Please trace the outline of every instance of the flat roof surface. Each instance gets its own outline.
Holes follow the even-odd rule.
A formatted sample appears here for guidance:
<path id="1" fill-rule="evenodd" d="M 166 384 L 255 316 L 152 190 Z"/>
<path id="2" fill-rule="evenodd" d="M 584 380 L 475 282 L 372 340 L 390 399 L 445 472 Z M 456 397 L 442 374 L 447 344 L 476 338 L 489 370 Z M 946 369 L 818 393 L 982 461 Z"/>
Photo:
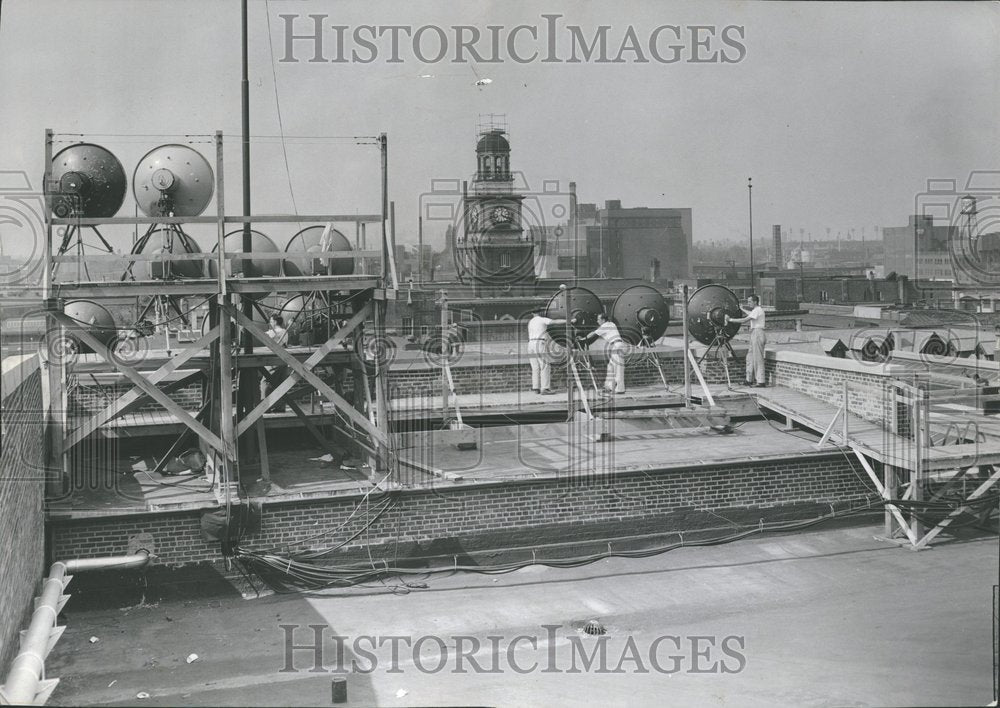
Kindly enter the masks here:
<path id="1" fill-rule="evenodd" d="M 720 465 L 771 459 L 783 459 L 838 451 L 834 446 L 821 451 L 815 446 L 819 437 L 802 430 L 783 431 L 778 424 L 765 421 L 748 421 L 734 424 L 732 434 L 722 434 L 707 427 L 670 428 L 654 416 L 647 419 L 616 419 L 608 426 L 560 423 L 484 428 L 472 436 L 477 443 L 477 450 L 460 450 L 440 435 L 432 439 L 432 449 L 418 441 L 415 447 L 397 451 L 402 461 L 418 461 L 449 478 L 467 480 L 484 480 L 557 477 L 590 471 L 619 472 Z M 593 437 L 603 429 L 610 435 L 606 441 L 598 442 Z"/>
<path id="2" fill-rule="evenodd" d="M 471 432 L 478 446 L 473 450 L 459 450 L 447 431 L 417 440 L 397 451 L 404 465 L 400 476 L 412 486 L 468 483 L 531 478 L 565 479 L 567 474 L 600 471 L 653 470 L 835 453 L 834 446 L 818 452 L 815 442 L 819 437 L 805 431 L 782 431 L 778 425 L 759 420 L 736 423 L 732 435 L 719 434 L 706 427 L 671 428 L 667 425 L 691 425 L 691 420 L 662 422 L 655 414 L 647 419 L 617 419 L 610 426 L 558 423 L 480 428 Z M 152 511 L 174 511 L 218 506 L 210 482 L 204 474 L 168 476 L 152 472 L 157 458 L 122 456 L 107 464 L 82 473 L 91 482 L 88 486 L 47 502 L 50 515 L 67 518 L 111 516 Z M 357 464 L 346 470 L 331 460 L 313 441 L 279 448 L 273 441 L 269 446 L 270 488 L 262 485 L 257 468 L 243 472 L 243 481 L 255 499 L 274 501 L 362 494 L 373 487 L 369 470 Z M 587 437 L 605 429 L 613 436 L 603 443 Z M 163 442 L 156 451 L 165 450 L 169 443 Z"/>
<path id="3" fill-rule="evenodd" d="M 89 577 L 79 574 L 67 590 L 78 593 L 64 609 L 67 629 L 47 659 L 46 676 L 61 678 L 49 705 L 331 705 L 331 682 L 338 663 L 334 634 L 344 638 L 343 669 L 359 668 L 346 674 L 349 705 L 408 706 L 454 705 L 813 706 L 908 705 L 986 705 L 992 698 L 992 587 L 998 575 L 997 537 L 942 542 L 931 552 L 914 553 L 873 539 L 882 526 L 864 525 L 752 538 L 723 546 L 689 547 L 642 559 L 609 559 L 581 567 L 561 569 L 533 566 L 503 575 L 459 574 L 408 577 L 412 588 L 393 581 L 310 596 L 282 595 L 246 600 L 225 583 L 189 585 L 169 600 L 148 594 L 128 599 L 85 589 Z M 313 624 L 324 638 L 319 664 L 312 649 L 299 650 L 286 662 L 286 643 L 310 646 L 314 636 Z M 603 640 L 582 633 L 583 624 L 597 618 L 608 628 Z M 484 672 L 456 656 L 458 644 Z M 586 669 L 580 650 L 596 657 Z"/>

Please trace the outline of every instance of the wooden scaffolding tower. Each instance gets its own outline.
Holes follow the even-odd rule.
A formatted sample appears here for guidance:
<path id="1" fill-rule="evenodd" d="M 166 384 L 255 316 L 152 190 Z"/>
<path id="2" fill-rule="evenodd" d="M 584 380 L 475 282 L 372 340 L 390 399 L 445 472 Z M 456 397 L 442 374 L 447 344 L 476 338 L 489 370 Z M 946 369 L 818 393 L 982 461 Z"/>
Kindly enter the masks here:
<path id="1" fill-rule="evenodd" d="M 330 444 L 296 402 L 286 397 L 295 385 L 304 384 L 326 399 L 336 427 L 349 437 L 369 463 L 371 482 L 394 483 L 395 461 L 390 437 L 385 363 L 359 355 L 363 348 L 346 345 L 384 336 L 386 301 L 394 298 L 397 285 L 387 225 L 387 141 L 385 133 L 366 142 L 379 146 L 382 175 L 381 213 L 235 216 L 226 213 L 224 195 L 223 134 L 214 133 L 216 214 L 184 217 L 156 216 L 89 218 L 56 216 L 51 209 L 54 132 L 45 131 L 46 238 L 41 289 L 49 324 L 44 352 L 56 352 L 67 330 L 95 353 L 107 370 L 121 374 L 132 387 L 71 429 L 67 410 L 68 357 L 46 356 L 50 406 L 49 435 L 51 467 L 67 475 L 71 451 L 110 422 L 149 401 L 157 403 L 184 426 L 184 435 L 165 452 L 160 464 L 180 450 L 183 437 L 196 437 L 219 504 L 227 509 L 240 501 L 240 464 L 258 464 L 265 480 L 268 476 L 268 456 L 263 424 L 264 413 L 278 402 L 284 401 L 324 448 Z M 204 297 L 208 303 L 209 327 L 197 340 L 135 362 L 119 354 L 112 343 L 98 339 L 62 310 L 67 299 L 100 300 L 123 297 Z M 246 277 L 238 263 L 290 258 L 289 252 L 225 252 L 226 226 L 265 223 L 355 224 L 358 250 L 309 252 L 309 259 L 354 258 L 363 265 L 358 274 L 342 275 Z M 53 229 L 91 227 L 117 224 L 153 227 L 216 224 L 217 242 L 216 252 L 53 255 Z M 341 303 L 335 316 L 345 322 L 305 352 L 292 352 L 276 343 L 259 323 L 246 315 L 246 303 L 274 293 L 320 297 Z M 163 266 L 175 261 L 199 261 L 204 277 L 101 282 L 79 279 L 56 280 L 59 263 L 81 260 L 121 266 L 123 272 L 138 261 Z M 199 410 L 194 414 L 170 397 L 171 391 L 193 379 L 169 380 L 176 371 L 200 370 L 204 396 Z M 347 400 L 315 372 L 320 365 L 350 369 L 354 378 L 354 401 Z M 363 251 L 365 225 L 382 223 L 381 248 Z M 237 385 L 242 372 L 251 372 L 254 383 L 262 376 L 274 382 L 263 398 L 257 385 Z M 287 377 L 279 382 L 269 368 L 287 367 Z M 377 260 L 377 267 L 364 267 Z"/>

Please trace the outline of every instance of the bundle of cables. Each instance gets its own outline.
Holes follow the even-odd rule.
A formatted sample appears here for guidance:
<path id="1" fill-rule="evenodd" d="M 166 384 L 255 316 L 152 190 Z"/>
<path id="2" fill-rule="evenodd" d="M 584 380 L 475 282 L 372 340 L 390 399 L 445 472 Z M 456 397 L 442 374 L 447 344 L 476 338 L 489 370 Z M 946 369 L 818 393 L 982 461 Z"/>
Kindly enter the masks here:
<path id="1" fill-rule="evenodd" d="M 329 556 L 355 539 L 396 503 L 389 497 L 380 503 L 375 514 L 365 526 L 337 545 L 323 550 L 298 553 L 279 553 L 275 551 L 254 551 L 238 547 L 233 548 L 234 557 L 246 572 L 257 576 L 276 592 L 285 593 L 350 587 L 391 578 L 403 578 L 443 573 L 467 572 L 491 575 L 509 573 L 534 565 L 556 568 L 576 568 L 610 558 L 647 558 L 684 547 L 722 545 L 760 534 L 799 531 L 831 520 L 880 511 L 886 502 L 875 494 L 849 501 L 846 508 L 837 509 L 831 504 L 831 512 L 810 519 L 767 523 L 761 521 L 757 526 L 736 526 L 732 532 L 714 537 L 684 538 L 684 533 L 675 532 L 679 540 L 667 544 L 632 550 L 609 550 L 587 555 L 547 559 L 533 558 L 520 561 L 490 565 L 462 565 L 455 557 L 454 562 L 434 566 L 408 567 L 386 561 L 375 562 L 370 556 L 368 563 L 329 564 Z"/>

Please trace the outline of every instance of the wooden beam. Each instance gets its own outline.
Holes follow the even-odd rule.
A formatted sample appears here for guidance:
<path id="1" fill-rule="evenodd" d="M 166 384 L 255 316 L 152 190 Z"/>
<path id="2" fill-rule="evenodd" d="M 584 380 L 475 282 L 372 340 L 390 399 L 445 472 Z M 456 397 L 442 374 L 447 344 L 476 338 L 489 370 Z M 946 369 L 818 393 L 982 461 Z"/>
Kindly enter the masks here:
<path id="1" fill-rule="evenodd" d="M 288 405 L 296 416 L 300 419 L 307 430 L 320 445 L 322 449 L 326 449 L 329 453 L 340 452 L 339 448 L 326 438 L 312 421 L 295 401 L 288 399 L 284 399 L 284 403 Z M 273 373 L 263 367 L 262 371 L 266 379 L 271 383 L 275 377 Z"/>
<path id="2" fill-rule="evenodd" d="M 573 356 L 572 352 L 568 352 L 569 358 L 569 364 L 575 384 L 580 394 L 581 400 L 588 420 L 594 417 L 589 404 L 585 390 L 583 386 L 579 375 L 575 357 Z M 572 409 L 567 413 L 572 416 Z"/>
<path id="3" fill-rule="evenodd" d="M 276 365 L 278 360 L 266 348 L 257 347 L 254 354 L 242 354 L 234 365 L 240 368 L 257 368 Z M 76 356 L 73 369 L 75 374 L 84 374 L 108 372 L 112 370 L 101 358 L 88 354 Z M 135 364 L 138 371 L 153 371 L 173 358 L 166 355 L 166 350 L 152 350 L 146 353 L 142 361 Z M 217 358 L 213 358 L 209 350 L 202 355 L 192 358 L 185 368 L 190 369 L 206 370 L 219 363 Z M 345 364 L 349 362 L 353 353 L 346 351 L 334 351 L 328 353 L 322 364 L 338 363 Z M 296 346 L 288 348 L 288 352 L 300 360 L 304 360 L 314 352 L 313 347 Z"/>
<path id="4" fill-rule="evenodd" d="M 928 501 L 935 502 L 943 497 L 961 482 L 963 482 L 967 474 L 975 468 L 973 467 L 967 467 L 960 470 L 947 482 L 932 495 Z"/>
<path id="5" fill-rule="evenodd" d="M 204 380 L 204 373 L 198 369 L 189 373 L 181 378 L 160 386 L 160 390 L 168 395 L 184 387 Z M 122 409 L 114 417 L 119 418 L 132 412 L 136 408 L 149 402 L 148 396 L 143 392 L 139 391 L 139 398 Z M 93 374 L 90 375 L 99 384 Z"/>
<path id="6" fill-rule="evenodd" d="M 79 327 L 79 323 L 60 311 L 53 311 L 49 314 L 65 326 L 73 328 L 74 335 L 111 363 L 137 386 L 215 449 L 223 449 L 222 440 L 198 421 L 187 411 L 165 394 L 159 390 L 155 384 L 151 384 L 142 374 L 123 362 L 116 360 L 109 348 L 97 339 L 86 330 Z"/>
<path id="7" fill-rule="evenodd" d="M 709 405 L 713 407 L 716 405 L 713 397 L 701 371 L 700 366 L 694 356 L 690 349 L 687 352 L 687 356 L 690 357 L 690 361 L 694 372 Z"/>
<path id="8" fill-rule="evenodd" d="M 923 548 L 951 523 L 958 515 L 969 508 L 968 503 L 978 498 L 994 485 L 1000 478 L 1000 466 L 994 470 L 993 474 L 970 495 L 961 506 L 952 511 L 946 518 L 941 521 L 918 541 L 914 545 L 914 550 L 919 550 Z"/>
<path id="9" fill-rule="evenodd" d="M 817 444 L 817 447 L 820 448 L 827 442 L 839 416 L 842 414 L 846 415 L 846 411 L 842 405 L 837 411 L 824 431 L 820 440 Z"/>
<path id="10" fill-rule="evenodd" d="M 311 370 L 314 357 L 317 362 L 325 355 L 324 346 L 304 364 L 287 353 L 282 346 L 274 342 L 258 324 L 239 312 L 227 306 L 227 310 L 236 317 L 236 321 L 256 338 L 270 348 L 292 371 L 289 377 L 271 395 L 278 394 L 276 401 L 294 386 L 296 373 L 334 404 L 336 408 L 355 424 L 370 435 L 373 441 L 386 444 L 386 435 L 357 412 L 338 394 Z M 270 404 L 265 407 L 263 402 L 240 422 L 237 435 L 246 430 L 253 422 L 259 418 Z M 348 324 L 355 321 L 362 322 L 368 307 L 354 316 Z M 339 329 L 338 334 L 344 331 Z M 330 346 L 336 346 L 335 342 Z"/>
<path id="11" fill-rule="evenodd" d="M 366 290 L 373 289 L 378 281 L 373 277 L 369 277 L 353 275 L 330 275 L 328 276 L 285 276 L 278 278 L 271 277 L 249 278 L 232 278 L 228 280 L 231 292 L 242 293 L 283 292 L 294 292 L 298 293 L 334 290 Z"/>
<path id="12" fill-rule="evenodd" d="M 209 278 L 195 278 L 171 281 L 151 280 L 58 283 L 53 286 L 54 296 L 79 298 L 96 297 L 131 297 L 143 295 L 216 295 L 219 289 L 218 279 Z M 378 284 L 376 277 L 359 275 L 329 276 L 296 276 L 265 278 L 229 278 L 225 280 L 228 292 L 251 293 L 278 292 L 293 292 L 297 293 L 334 290 L 345 290 L 356 291 L 373 290 Z M 37 286 L 11 286 L 10 291 L 32 293 L 37 290 Z"/>
<path id="13" fill-rule="evenodd" d="M 215 254 L 217 269 L 216 276 L 219 296 L 225 297 L 227 293 L 227 287 L 225 265 L 225 204 L 224 165 L 224 144 L 222 131 L 216 131 L 214 137 L 216 157 L 216 213 L 215 217 L 216 229 L 216 243 Z"/>
<path id="14" fill-rule="evenodd" d="M 261 401 L 254 409 L 243 418 L 237 430 L 237 435 L 242 435 L 256 419 L 262 416 L 267 409 L 274 405 L 291 390 L 301 376 L 293 372 Z M 367 306 L 352 317 L 349 321 L 311 355 L 306 359 L 303 365 L 310 370 L 320 362 L 337 346 L 347 337 L 350 332 L 365 320 L 370 308 Z M 282 355 L 288 355 L 287 350 L 283 350 Z M 265 332 L 264 336 L 270 341 Z"/>
<path id="15" fill-rule="evenodd" d="M 888 501 L 887 492 L 887 488 L 882 484 L 877 475 L 868 463 L 865 457 L 858 448 L 853 448 L 858 459 L 875 486 L 881 496 Z M 886 504 L 886 508 L 890 510 L 902 530 L 904 530 L 911 544 L 916 544 L 917 540 L 911 531 L 908 524 L 899 509 L 895 506 L 891 504 Z"/>
<path id="16" fill-rule="evenodd" d="M 370 392 L 369 381 L 366 368 L 361 359 L 355 352 L 352 352 L 351 363 L 351 368 L 353 383 L 353 393 L 355 409 L 367 416 L 373 425 L 375 422 Z"/>
<path id="17" fill-rule="evenodd" d="M 220 409 L 219 415 L 220 433 L 224 446 L 220 450 L 227 460 L 221 478 L 217 474 L 217 479 L 224 487 L 227 500 L 230 480 L 238 480 L 237 455 L 237 436 L 234 431 L 232 344 L 232 334 L 229 318 L 231 309 L 229 295 L 218 295 L 218 318 L 221 329 L 219 340 L 219 362 L 218 377 Z"/>
<path id="18" fill-rule="evenodd" d="M 883 472 L 885 480 L 884 491 L 881 496 L 890 502 L 894 499 L 896 484 L 896 468 L 890 464 L 883 464 Z M 885 506 L 883 521 L 885 538 L 893 538 L 895 531 L 893 524 L 894 518 L 891 507 Z M 856 448 L 854 453 L 858 454 Z"/>
<path id="19" fill-rule="evenodd" d="M 74 430 L 68 437 L 64 444 L 64 450 L 68 451 L 78 444 L 105 423 L 125 413 L 128 407 L 148 395 L 137 385 Z M 178 369 L 187 361 L 200 352 L 219 336 L 219 327 L 215 327 L 194 343 L 187 347 L 174 358 L 168 361 L 146 377 L 146 381 L 154 386 Z"/>
<path id="20" fill-rule="evenodd" d="M 175 440 L 167 451 L 157 463 L 150 474 L 160 473 L 180 449 L 184 441 L 191 431 L 185 429 Z M 196 420 L 201 420 L 210 405 L 207 401 L 195 416 Z"/>
<path id="21" fill-rule="evenodd" d="M 270 476 L 268 455 L 265 430 L 263 420 L 259 420 L 254 426 L 256 433 L 261 472 L 261 476 L 264 482 L 270 482 Z"/>
<path id="22" fill-rule="evenodd" d="M 309 215 L 273 214 L 272 215 L 224 216 L 224 222 L 228 224 L 259 223 L 315 223 L 338 222 L 347 223 L 352 222 L 361 223 L 382 221 L 382 215 L 361 214 Z M 59 218 L 52 218 L 51 223 L 55 225 L 75 226 L 94 226 L 106 224 L 139 225 L 176 224 L 212 224 L 217 222 L 217 217 L 195 216 L 178 217 L 156 216 L 143 216 L 145 217 Z"/>
<path id="23" fill-rule="evenodd" d="M 80 256 L 53 256 L 52 262 L 57 263 L 71 262 L 96 263 L 119 263 L 123 265 L 139 262 L 211 261 L 217 259 L 217 252 L 177 253 L 160 252 L 156 253 L 114 254 L 103 253 Z M 225 252 L 224 259 L 280 260 L 336 258 L 365 257 L 379 257 L 380 251 L 355 251 L 285 252 L 268 252 Z"/>

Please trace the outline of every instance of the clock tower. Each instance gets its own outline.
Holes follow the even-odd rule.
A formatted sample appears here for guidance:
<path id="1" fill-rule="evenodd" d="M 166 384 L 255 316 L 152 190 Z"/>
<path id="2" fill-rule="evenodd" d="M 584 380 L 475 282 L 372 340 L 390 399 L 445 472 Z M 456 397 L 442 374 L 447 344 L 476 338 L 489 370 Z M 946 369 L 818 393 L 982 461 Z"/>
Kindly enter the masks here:
<path id="1" fill-rule="evenodd" d="M 522 209 L 523 195 L 515 193 L 510 168 L 510 149 L 505 126 L 492 123 L 480 128 L 476 149 L 477 167 L 471 190 L 464 195 L 463 214 L 463 227 L 455 243 L 456 259 L 461 280 L 472 281 L 476 297 L 501 297 L 533 294 L 535 280 L 533 239 L 529 223 L 524 220 Z"/>

